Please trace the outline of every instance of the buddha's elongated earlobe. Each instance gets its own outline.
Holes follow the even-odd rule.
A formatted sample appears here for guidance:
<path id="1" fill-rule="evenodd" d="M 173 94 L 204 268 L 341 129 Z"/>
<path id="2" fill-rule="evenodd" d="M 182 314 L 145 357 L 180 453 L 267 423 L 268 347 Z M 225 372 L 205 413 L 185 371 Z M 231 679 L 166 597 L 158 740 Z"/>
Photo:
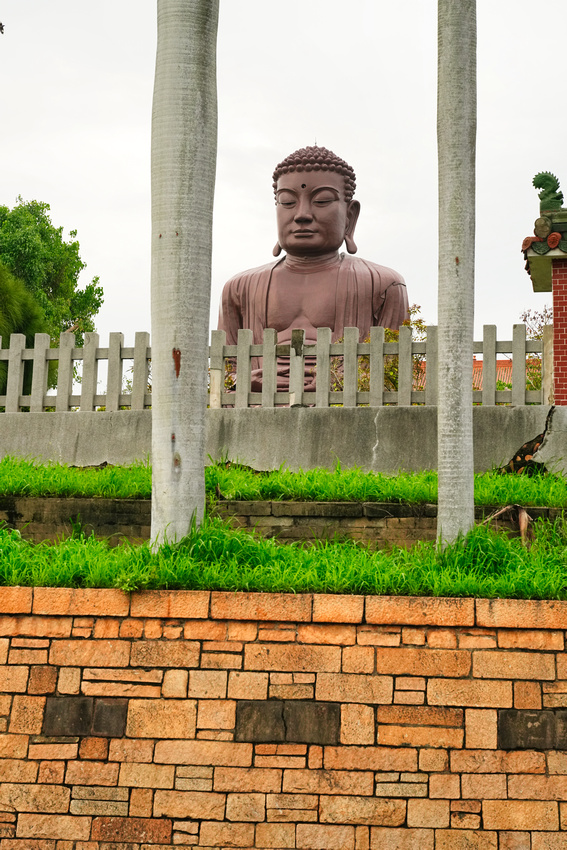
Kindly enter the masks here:
<path id="1" fill-rule="evenodd" d="M 357 246 L 352 237 L 348 233 L 345 236 L 345 242 L 347 250 L 349 254 L 354 254 L 358 251 Z"/>
<path id="2" fill-rule="evenodd" d="M 282 250 L 279 240 L 275 245 L 272 252 L 274 257 L 278 257 L 280 254 Z"/>
<path id="3" fill-rule="evenodd" d="M 360 211 L 360 202 L 351 199 L 348 206 L 347 221 L 344 239 L 346 244 L 347 250 L 350 254 L 355 254 L 357 251 L 357 246 L 354 240 L 353 236 Z"/>

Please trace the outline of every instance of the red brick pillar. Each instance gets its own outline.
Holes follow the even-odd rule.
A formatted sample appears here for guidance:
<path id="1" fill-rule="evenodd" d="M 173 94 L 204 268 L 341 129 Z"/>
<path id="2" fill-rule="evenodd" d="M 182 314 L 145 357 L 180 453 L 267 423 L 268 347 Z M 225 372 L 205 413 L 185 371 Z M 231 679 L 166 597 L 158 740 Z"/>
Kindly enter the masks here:
<path id="1" fill-rule="evenodd" d="M 552 263 L 553 320 L 554 331 L 553 335 L 554 343 L 554 404 L 559 405 L 567 405 L 567 259 L 553 258 Z"/>

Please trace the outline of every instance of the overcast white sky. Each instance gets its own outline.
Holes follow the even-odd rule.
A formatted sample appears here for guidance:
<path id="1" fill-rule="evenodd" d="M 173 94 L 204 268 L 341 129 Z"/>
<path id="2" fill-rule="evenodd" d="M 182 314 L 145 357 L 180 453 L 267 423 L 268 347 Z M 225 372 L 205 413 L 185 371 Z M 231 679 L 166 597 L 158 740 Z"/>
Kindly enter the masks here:
<path id="1" fill-rule="evenodd" d="M 221 0 L 218 48 L 219 131 L 211 315 L 214 328 L 222 284 L 236 272 L 269 261 L 276 236 L 271 177 L 275 164 L 294 149 L 316 142 L 334 150 L 355 168 L 362 211 L 356 234 L 360 256 L 397 268 L 406 278 L 410 301 L 422 305 L 422 316 L 433 325 L 437 317 L 436 2 L 428 0 Z M 104 342 L 109 331 L 122 331 L 130 345 L 136 330 L 150 330 L 150 130 L 156 34 L 155 0 L 0 0 L 0 18 L 6 30 L 0 38 L 1 204 L 14 206 L 17 195 L 50 203 L 53 224 L 77 230 L 84 262 L 83 284 L 99 274 L 106 298 L 96 324 Z M 532 0 L 478 0 L 478 98 L 476 339 L 485 323 L 497 323 L 500 337 L 508 338 L 523 309 L 550 303 L 550 294 L 533 294 L 520 251 L 522 239 L 531 233 L 540 205 L 530 181 L 539 170 L 553 171 L 567 187 L 566 117 L 563 109 L 564 49 L 554 34 L 565 17 L 563 0 L 548 0 L 536 7 Z"/>

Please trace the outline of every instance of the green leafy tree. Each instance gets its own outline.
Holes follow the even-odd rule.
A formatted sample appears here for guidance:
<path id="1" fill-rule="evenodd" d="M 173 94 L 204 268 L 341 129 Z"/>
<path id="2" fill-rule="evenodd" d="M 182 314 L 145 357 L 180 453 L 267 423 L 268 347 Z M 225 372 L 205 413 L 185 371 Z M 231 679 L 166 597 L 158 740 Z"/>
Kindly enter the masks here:
<path id="1" fill-rule="evenodd" d="M 78 284 L 78 278 L 85 265 L 80 256 L 76 230 L 70 230 L 68 242 L 64 237 L 63 227 L 55 227 L 51 221 L 49 204 L 33 200 L 25 201 L 19 196 L 17 205 L 11 209 L 0 205 L 0 260 L 14 276 L 20 279 L 43 312 L 47 323 L 47 331 L 55 342 L 62 331 L 74 331 L 81 342 L 85 332 L 94 330 L 94 318 L 103 303 L 103 291 L 97 276 L 81 290 Z"/>
<path id="2" fill-rule="evenodd" d="M 12 275 L 4 265 L 0 262 L 0 347 L 9 348 L 10 335 L 14 333 L 24 334 L 28 346 L 32 345 L 35 333 L 48 332 L 46 317 L 36 299 L 30 294 L 23 282 Z M 0 363 L 0 396 L 6 393 L 7 361 L 3 360 Z M 29 392 L 31 376 L 31 363 L 27 363 L 24 378 L 24 392 Z"/>

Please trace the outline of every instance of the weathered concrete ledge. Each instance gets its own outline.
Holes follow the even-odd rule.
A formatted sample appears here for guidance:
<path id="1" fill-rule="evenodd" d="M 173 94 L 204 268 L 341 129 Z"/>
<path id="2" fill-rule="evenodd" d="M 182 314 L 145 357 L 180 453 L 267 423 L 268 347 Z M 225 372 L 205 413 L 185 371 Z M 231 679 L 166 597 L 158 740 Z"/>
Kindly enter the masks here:
<path id="1" fill-rule="evenodd" d="M 6 587 L 0 589 L 0 763 L 0 850 L 174 850 L 178 847 L 314 850 L 559 850 L 567 842 L 567 663 L 565 649 L 567 602 L 541 601 L 166 591 L 126 594 L 117 590 Z"/>
<path id="2" fill-rule="evenodd" d="M 293 470 L 319 467 L 334 469 L 339 461 L 344 466 L 379 472 L 413 471 L 437 468 L 437 407 L 408 407 L 358 408 L 227 409 L 207 411 L 206 453 L 214 459 L 227 458 L 259 469 L 272 470 L 284 465 Z M 105 461 L 115 464 L 148 459 L 151 447 L 151 410 L 141 411 L 0 414 L 0 458 L 9 455 L 59 461 L 76 465 L 96 465 Z M 481 472 L 506 463 L 520 446 L 543 431 L 549 406 L 498 407 L 480 406 L 473 410 L 475 471 Z M 549 442 L 552 463 L 567 457 L 567 408 L 556 410 L 552 427 L 553 443 Z"/>

